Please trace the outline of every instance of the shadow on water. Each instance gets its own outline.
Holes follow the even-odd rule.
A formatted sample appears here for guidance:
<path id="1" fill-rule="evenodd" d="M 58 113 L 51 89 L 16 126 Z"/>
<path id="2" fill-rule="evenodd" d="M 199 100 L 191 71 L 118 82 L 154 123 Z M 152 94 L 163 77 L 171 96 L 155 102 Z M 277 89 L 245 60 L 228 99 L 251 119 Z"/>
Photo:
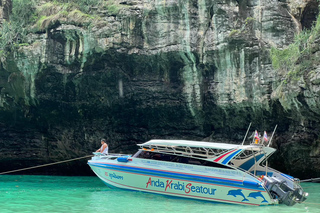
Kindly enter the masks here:
<path id="1" fill-rule="evenodd" d="M 283 205 L 258 207 L 244 206 L 194 200 L 153 194 L 140 192 L 108 188 L 96 177 L 71 177 L 49 176 L 19 176 L 9 175 L 7 176 L 0 176 L 0 193 L 1 213 L 26 212 L 84 212 L 88 213 L 93 212 L 100 212 L 151 213 L 174 212 L 206 213 L 211 212 L 220 213 L 249 213 L 253 212 L 266 213 L 274 212 L 279 213 L 288 213 L 309 212 L 320 213 L 320 207 L 319 200 L 320 194 L 320 184 L 312 183 L 305 183 L 301 185 L 309 192 L 309 197 L 306 203 L 302 204 L 298 204 L 292 207 L 288 207 Z"/>

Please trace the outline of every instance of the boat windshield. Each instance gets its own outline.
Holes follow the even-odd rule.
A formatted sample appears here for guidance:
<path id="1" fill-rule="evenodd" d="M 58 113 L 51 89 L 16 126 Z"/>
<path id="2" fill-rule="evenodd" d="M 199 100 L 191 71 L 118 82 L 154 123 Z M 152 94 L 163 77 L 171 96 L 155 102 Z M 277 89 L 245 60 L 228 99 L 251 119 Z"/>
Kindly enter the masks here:
<path id="1" fill-rule="evenodd" d="M 201 166 L 205 166 L 212 167 L 228 169 L 235 169 L 225 165 L 206 160 L 196 158 L 192 157 L 183 156 L 166 153 L 161 153 L 152 151 L 140 150 L 132 157 L 137 158 L 139 158 L 155 160 L 172 162 L 185 164 L 189 164 Z"/>

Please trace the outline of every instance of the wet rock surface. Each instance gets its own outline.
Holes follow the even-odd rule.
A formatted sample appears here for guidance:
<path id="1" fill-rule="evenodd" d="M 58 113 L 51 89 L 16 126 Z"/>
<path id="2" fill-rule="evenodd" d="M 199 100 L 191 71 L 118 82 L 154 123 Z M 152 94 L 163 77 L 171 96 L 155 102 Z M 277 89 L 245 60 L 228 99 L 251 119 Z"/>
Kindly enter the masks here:
<path id="1" fill-rule="evenodd" d="M 283 48 L 293 42 L 295 34 L 305 26 L 304 21 L 311 20 L 315 11 L 314 2 L 308 4 L 304 1 L 250 0 L 234 0 L 137 1 L 115 1 L 117 5 L 122 5 L 117 14 L 99 10 L 100 18 L 89 27 L 79 24 L 69 17 L 47 25 L 43 29 L 28 35 L 29 45 L 21 47 L 2 61 L 0 69 L 0 118 L 1 170 L 8 170 L 87 155 L 98 148 L 100 139 L 107 137 L 111 152 L 133 153 L 137 144 L 154 138 L 204 140 L 240 143 L 250 122 L 255 129 L 271 132 L 277 123 L 278 127 L 272 146 L 278 149 L 271 161 L 273 166 L 295 176 L 303 178 L 320 176 L 319 131 L 319 92 L 318 69 L 307 76 L 309 84 L 289 84 L 285 87 L 281 83 L 286 73 L 275 70 L 272 66 L 270 56 L 270 47 Z M 91 174 L 84 161 L 75 163 L 37 172 L 55 174 Z M 279 84 L 284 88 L 279 96 Z"/>

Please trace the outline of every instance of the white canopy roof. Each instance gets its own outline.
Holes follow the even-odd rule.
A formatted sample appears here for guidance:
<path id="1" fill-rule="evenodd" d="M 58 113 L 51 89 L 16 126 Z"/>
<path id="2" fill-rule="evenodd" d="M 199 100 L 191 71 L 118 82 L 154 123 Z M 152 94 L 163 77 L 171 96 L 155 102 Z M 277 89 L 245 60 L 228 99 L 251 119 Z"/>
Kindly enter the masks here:
<path id="1" fill-rule="evenodd" d="M 222 143 L 206 142 L 200 141 L 180 140 L 169 140 L 153 139 L 155 140 L 151 140 L 142 144 L 137 144 L 140 146 L 152 146 L 150 145 L 157 146 L 171 146 L 169 147 L 178 146 L 198 147 L 204 148 L 219 149 L 227 149 L 225 150 L 232 149 L 246 149 L 257 148 L 260 146 L 252 145 L 230 144 Z"/>

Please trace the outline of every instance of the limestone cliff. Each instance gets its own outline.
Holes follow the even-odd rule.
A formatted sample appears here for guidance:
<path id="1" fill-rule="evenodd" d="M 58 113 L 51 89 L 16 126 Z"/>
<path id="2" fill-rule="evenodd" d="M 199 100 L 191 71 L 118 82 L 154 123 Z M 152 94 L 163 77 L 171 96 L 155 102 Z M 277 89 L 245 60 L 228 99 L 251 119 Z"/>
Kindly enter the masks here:
<path id="1" fill-rule="evenodd" d="M 240 142 L 250 121 L 256 129 L 271 131 L 275 125 L 279 125 L 273 145 L 279 150 L 272 163 L 275 167 L 302 178 L 320 175 L 319 108 L 319 67 L 315 66 L 303 75 L 304 81 L 285 82 L 290 71 L 283 66 L 276 67 L 270 53 L 271 49 L 276 52 L 289 47 L 295 40 L 295 35 L 306 29 L 311 29 L 318 16 L 318 2 L 314 0 L 290 0 L 286 1 L 270 0 L 147 0 L 91 0 L 91 5 L 70 3 L 60 1 L 34 1 L 28 5 L 32 13 L 25 24 L 27 31 L 20 32 L 18 39 L 12 36 L 2 42 L 0 77 L 0 129 L 1 161 L 3 170 L 84 155 L 98 148 L 100 138 L 107 137 L 112 152 L 133 152 L 135 144 L 154 138 L 201 139 Z M 77 174 L 84 164 L 78 163 L 71 172 Z M 2 24 L 2 38 L 10 34 L 5 30 L 8 23 Z M 316 58 L 319 50 L 315 46 L 310 54 Z M 304 60 L 298 58 L 292 64 L 297 65 Z M 13 164 L 3 164 L 9 161 Z"/>

